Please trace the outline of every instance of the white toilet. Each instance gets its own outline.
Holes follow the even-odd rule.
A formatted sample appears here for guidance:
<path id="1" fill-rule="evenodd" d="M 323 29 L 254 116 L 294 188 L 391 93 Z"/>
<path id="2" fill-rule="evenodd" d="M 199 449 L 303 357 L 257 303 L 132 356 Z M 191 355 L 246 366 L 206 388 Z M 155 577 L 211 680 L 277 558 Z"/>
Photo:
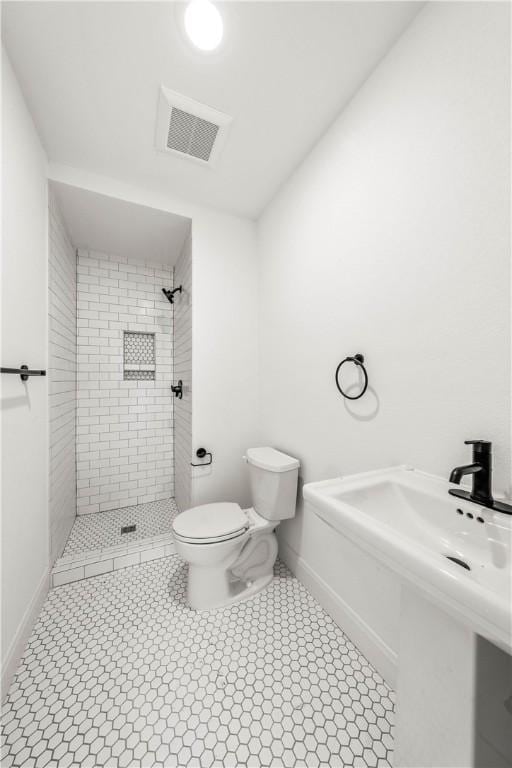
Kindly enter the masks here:
<path id="1" fill-rule="evenodd" d="M 254 506 L 243 511 L 237 503 L 225 502 L 208 504 L 188 509 L 174 519 L 173 530 L 177 553 L 189 564 L 187 599 L 192 608 L 202 610 L 222 607 L 249 597 L 265 587 L 273 579 L 273 568 L 277 555 L 278 548 L 275 530 L 281 520 L 293 517 L 295 513 L 299 461 L 270 447 L 248 449 L 245 458 L 249 466 L 251 492 Z"/>

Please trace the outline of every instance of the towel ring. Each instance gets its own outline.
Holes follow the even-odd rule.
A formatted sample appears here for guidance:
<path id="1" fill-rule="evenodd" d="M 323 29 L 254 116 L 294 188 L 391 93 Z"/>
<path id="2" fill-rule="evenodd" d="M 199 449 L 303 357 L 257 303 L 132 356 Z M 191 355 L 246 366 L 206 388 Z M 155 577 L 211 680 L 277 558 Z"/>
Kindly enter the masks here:
<path id="1" fill-rule="evenodd" d="M 364 357 L 361 353 L 356 355 L 347 357 L 338 364 L 335 375 L 335 380 L 336 386 L 340 393 L 347 399 L 352 400 L 356 400 L 362 397 L 366 392 L 368 385 L 368 377 L 366 369 L 364 365 Z M 342 389 L 339 382 L 339 372 L 345 362 L 352 362 L 358 366 L 362 371 L 364 379 L 364 384 L 360 393 L 353 396 L 346 394 Z"/>

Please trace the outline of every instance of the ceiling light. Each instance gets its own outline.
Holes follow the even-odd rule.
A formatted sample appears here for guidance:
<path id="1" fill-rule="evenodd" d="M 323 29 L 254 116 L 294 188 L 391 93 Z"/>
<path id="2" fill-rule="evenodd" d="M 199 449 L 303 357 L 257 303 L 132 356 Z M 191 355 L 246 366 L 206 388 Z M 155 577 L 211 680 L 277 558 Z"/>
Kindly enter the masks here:
<path id="1" fill-rule="evenodd" d="M 184 24 L 186 32 L 191 42 L 199 49 L 205 51 L 211 51 L 218 47 L 223 37 L 223 23 L 221 15 L 213 3 L 208 0 L 191 0 L 187 6 L 184 16 Z"/>

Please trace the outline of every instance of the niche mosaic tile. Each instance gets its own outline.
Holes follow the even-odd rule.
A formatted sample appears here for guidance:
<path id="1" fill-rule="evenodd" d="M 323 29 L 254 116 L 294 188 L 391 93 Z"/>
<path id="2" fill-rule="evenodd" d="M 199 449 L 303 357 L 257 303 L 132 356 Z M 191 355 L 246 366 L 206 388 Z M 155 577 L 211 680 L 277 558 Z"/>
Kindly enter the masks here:
<path id="1" fill-rule="evenodd" d="M 186 607 L 186 565 L 176 556 L 53 589 L 45 604 L 7 698 L 3 722 L 2 766 L 64 767 L 71 766 L 152 767 L 277 766 L 389 767 L 392 757 L 393 696 L 381 678 L 300 583 L 278 561 L 273 584 L 252 599 L 216 612 L 198 613 Z"/>
<path id="2" fill-rule="evenodd" d="M 124 331 L 123 344 L 124 376 L 125 380 L 132 379 L 151 380 L 155 380 L 155 333 L 135 332 Z"/>
<path id="3" fill-rule="evenodd" d="M 155 370 L 128 370 L 124 369 L 124 380 L 155 380 Z"/>
<path id="4" fill-rule="evenodd" d="M 89 551 L 100 550 L 171 532 L 173 519 L 179 513 L 174 498 L 127 507 L 121 509 L 86 515 L 77 516 L 61 557 L 77 556 Z M 127 525 L 136 525 L 135 532 L 122 534 L 121 528 Z"/>

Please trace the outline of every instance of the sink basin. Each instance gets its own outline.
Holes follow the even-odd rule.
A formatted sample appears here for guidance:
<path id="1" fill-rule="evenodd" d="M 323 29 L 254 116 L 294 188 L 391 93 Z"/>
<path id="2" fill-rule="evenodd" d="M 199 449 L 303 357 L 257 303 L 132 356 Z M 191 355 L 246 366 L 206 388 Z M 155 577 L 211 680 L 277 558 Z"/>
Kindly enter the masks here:
<path id="1" fill-rule="evenodd" d="M 304 485 L 304 497 L 326 523 L 367 551 L 424 593 L 440 607 L 459 618 L 475 632 L 512 654 L 511 575 L 511 550 L 512 522 L 510 517 L 449 495 L 448 490 L 454 485 L 441 478 L 407 467 L 395 467 L 381 470 Z"/>

